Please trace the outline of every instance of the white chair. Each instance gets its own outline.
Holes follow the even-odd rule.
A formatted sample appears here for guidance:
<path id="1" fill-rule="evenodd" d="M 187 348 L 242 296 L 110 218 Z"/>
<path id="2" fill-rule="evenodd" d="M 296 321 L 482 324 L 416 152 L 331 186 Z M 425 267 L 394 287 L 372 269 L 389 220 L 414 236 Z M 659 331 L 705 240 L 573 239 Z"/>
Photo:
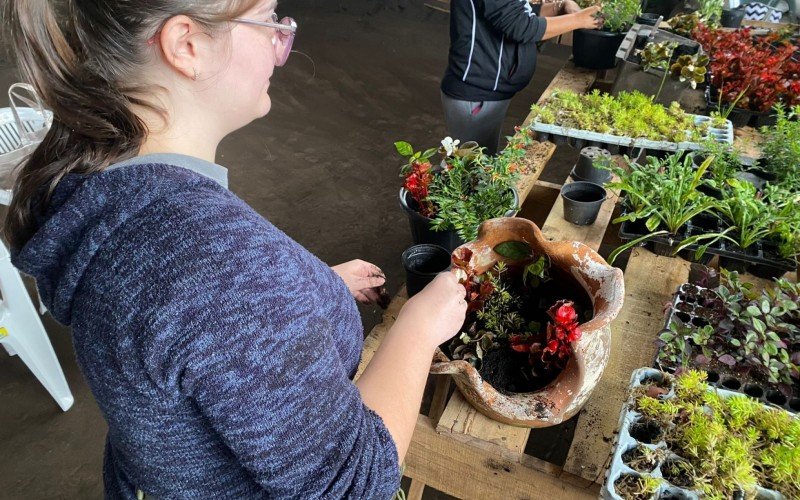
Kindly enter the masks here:
<path id="1" fill-rule="evenodd" d="M 0 243 L 0 292 L 3 300 L 0 304 L 0 342 L 11 355 L 18 355 L 21 359 L 56 401 L 64 412 L 72 406 L 74 399 L 40 318 L 30 298 L 19 273 L 11 264 L 10 255 L 4 244 Z"/>
<path id="2" fill-rule="evenodd" d="M 18 272 L 12 264 L 8 250 L 4 244 L 0 242 L 0 293 L 2 297 L 0 304 L 0 342 L 10 355 L 18 355 L 65 412 L 71 407 L 74 400 L 54 351 L 38 314 Z M 45 109 L 32 87 L 24 84 L 14 84 L 9 90 L 10 108 L 0 109 L 0 175 L 11 177 L 17 164 L 30 154 L 49 128 L 53 115 Z M 0 203 L 8 204 L 12 195 L 10 189 L 0 189 Z M 19 107 L 16 100 L 20 100 L 33 107 Z M 10 187 L 10 179 L 4 179 L 6 184 L 3 188 Z M 29 93 L 31 97 L 20 95 L 23 91 Z"/>

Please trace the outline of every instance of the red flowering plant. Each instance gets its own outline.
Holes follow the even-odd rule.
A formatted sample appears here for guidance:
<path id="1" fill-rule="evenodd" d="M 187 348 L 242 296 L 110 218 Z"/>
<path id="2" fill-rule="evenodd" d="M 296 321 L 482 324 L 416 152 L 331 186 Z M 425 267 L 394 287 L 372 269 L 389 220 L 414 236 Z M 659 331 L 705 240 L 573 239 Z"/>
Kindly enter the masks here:
<path id="1" fill-rule="evenodd" d="M 462 247 L 453 253 L 453 267 L 467 293 L 468 310 L 466 320 L 460 335 L 451 341 L 448 348 L 452 358 L 466 360 L 474 365 L 487 382 L 513 392 L 525 392 L 541 386 L 556 376 L 566 365 L 572 354 L 571 344 L 580 339 L 579 315 L 573 300 L 552 299 L 558 293 L 559 283 L 550 277 L 550 262 L 546 256 L 534 257 L 526 243 L 506 242 L 495 247 L 495 252 L 508 257 L 510 262 L 501 261 L 488 271 L 479 275 L 471 265 L 472 250 Z M 539 304 L 555 304 L 545 311 Z M 522 251 L 524 245 L 528 251 Z"/>
<path id="2" fill-rule="evenodd" d="M 792 105 L 800 103 L 800 63 L 794 56 L 799 47 L 789 39 L 784 38 L 778 33 L 755 37 L 749 29 L 743 29 L 731 31 L 711 28 L 700 23 L 693 32 L 693 37 L 700 43 L 710 59 L 710 82 L 718 94 L 719 102 L 726 104 L 736 103 L 738 107 L 760 112 L 769 111 L 776 104 Z"/>
<path id="3" fill-rule="evenodd" d="M 534 336 L 514 335 L 509 340 L 511 348 L 517 352 L 526 352 L 530 353 L 529 363 L 534 367 L 539 365 L 548 371 L 555 369 L 560 370 L 564 368 L 572 353 L 571 344 L 581 338 L 582 332 L 578 325 L 578 315 L 572 301 L 559 300 L 547 312 L 553 321 L 548 323 L 544 338 Z"/>
<path id="4" fill-rule="evenodd" d="M 419 208 L 420 214 L 426 217 L 433 217 L 435 210 L 433 203 L 427 200 L 429 187 L 433 180 L 432 163 L 428 160 L 438 151 L 434 148 L 423 151 L 414 151 L 413 147 L 408 142 L 400 141 L 395 143 L 395 147 L 399 153 L 407 158 L 408 162 L 401 169 L 401 175 L 404 179 L 403 187 L 408 190 L 411 196 Z"/>

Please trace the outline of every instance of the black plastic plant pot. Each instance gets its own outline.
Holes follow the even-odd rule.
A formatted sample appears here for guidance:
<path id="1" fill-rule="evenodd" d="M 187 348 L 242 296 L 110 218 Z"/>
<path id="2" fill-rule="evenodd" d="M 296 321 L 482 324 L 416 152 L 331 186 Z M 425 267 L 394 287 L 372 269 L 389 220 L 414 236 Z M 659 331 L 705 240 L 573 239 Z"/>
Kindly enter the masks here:
<path id="1" fill-rule="evenodd" d="M 738 28 L 740 27 L 745 15 L 745 11 L 742 9 L 723 9 L 722 14 L 720 21 L 722 26 L 728 28 Z"/>
<path id="2" fill-rule="evenodd" d="M 605 70 L 615 68 L 617 61 L 616 54 L 621 44 L 625 37 L 626 33 L 620 33 L 588 29 L 578 29 L 573 32 L 573 46 L 572 51 L 574 64 L 580 67 L 597 70 Z"/>
<path id="3" fill-rule="evenodd" d="M 770 280 L 782 277 L 787 271 L 785 267 L 777 266 L 773 266 L 766 264 L 753 264 L 747 267 L 747 272 L 757 277 Z"/>
<path id="4" fill-rule="evenodd" d="M 676 10 L 679 5 L 683 5 L 684 1 L 682 0 L 644 0 L 642 7 L 643 12 L 652 13 L 658 15 L 663 15 L 665 20 L 669 19 Z"/>
<path id="5" fill-rule="evenodd" d="M 400 202 L 401 206 L 406 213 L 408 217 L 412 235 L 412 240 L 415 245 L 422 244 L 431 244 L 440 246 L 450 251 L 465 243 L 459 236 L 455 230 L 435 231 L 431 229 L 431 219 L 420 214 L 416 203 L 409 192 L 403 188 L 400 192 Z"/>
<path id="6" fill-rule="evenodd" d="M 597 161 L 611 158 L 611 154 L 608 150 L 597 147 L 586 147 L 581 150 L 579 158 L 571 174 L 576 180 L 590 182 L 597 184 L 603 184 L 607 182 L 611 179 L 611 172 L 607 170 L 595 167 L 594 164 Z"/>
<path id="7" fill-rule="evenodd" d="M 656 13 L 645 12 L 637 16 L 636 23 L 651 26 L 655 26 L 658 20 L 661 15 Z"/>
<path id="8" fill-rule="evenodd" d="M 563 200 L 564 208 L 564 219 L 576 225 L 590 225 L 594 223 L 598 215 L 600 209 L 607 196 L 606 190 L 602 186 L 589 182 L 579 181 L 563 185 L 561 189 L 561 196 Z"/>
<path id="9" fill-rule="evenodd" d="M 729 271 L 735 271 L 741 273 L 745 273 L 748 268 L 748 262 L 744 260 L 723 256 L 720 256 L 719 263 L 720 268 L 723 268 Z"/>
<path id="10" fill-rule="evenodd" d="M 413 245 L 402 253 L 402 261 L 406 274 L 406 285 L 409 298 L 422 290 L 428 284 L 440 273 L 448 270 L 451 264 L 451 255 L 449 251 L 441 246 L 430 244 Z"/>

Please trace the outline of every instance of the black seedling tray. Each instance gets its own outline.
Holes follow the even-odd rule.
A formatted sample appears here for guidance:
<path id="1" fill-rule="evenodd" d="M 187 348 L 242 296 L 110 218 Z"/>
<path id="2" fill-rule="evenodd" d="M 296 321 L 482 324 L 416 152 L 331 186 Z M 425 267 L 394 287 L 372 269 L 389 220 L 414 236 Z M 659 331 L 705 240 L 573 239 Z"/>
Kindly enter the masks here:
<path id="1" fill-rule="evenodd" d="M 798 269 L 795 261 L 781 257 L 775 244 L 763 240 L 757 242 L 749 248 L 743 249 L 723 238 L 709 245 L 704 255 L 716 255 L 740 265 L 735 270 L 747 272 L 760 277 L 773 278 Z M 679 234 L 671 236 L 656 236 L 647 241 L 652 243 L 655 252 L 661 255 L 670 255 L 673 248 L 679 245 L 682 240 L 694 235 L 721 232 L 725 229 L 717 218 L 702 214 L 688 221 Z M 643 219 L 634 222 L 625 221 L 620 225 L 619 235 L 622 240 L 631 240 L 653 233 L 647 229 Z M 689 245 L 683 255 L 690 261 L 694 260 L 694 254 L 700 245 Z"/>
<path id="2" fill-rule="evenodd" d="M 795 413 L 800 412 L 800 388 L 796 383 L 792 388 L 792 397 L 788 398 L 775 388 L 766 383 L 744 380 L 742 376 L 731 370 L 722 363 L 717 363 L 712 367 L 695 365 L 693 358 L 688 361 L 689 366 L 699 368 L 708 372 L 708 383 L 718 388 L 741 393 L 747 395 L 764 403 L 781 407 L 788 411 Z M 707 306 L 708 301 L 718 296 L 714 290 L 687 283 L 679 287 L 670 306 L 667 311 L 664 330 L 668 332 L 670 324 L 674 322 L 679 325 L 701 328 L 706 325 L 712 324 L 721 312 Z M 659 348 L 653 363 L 654 367 L 673 373 L 679 367 L 668 362 L 659 362 L 659 356 L 663 348 L 663 344 L 659 342 Z M 692 339 L 685 339 L 691 343 Z"/>

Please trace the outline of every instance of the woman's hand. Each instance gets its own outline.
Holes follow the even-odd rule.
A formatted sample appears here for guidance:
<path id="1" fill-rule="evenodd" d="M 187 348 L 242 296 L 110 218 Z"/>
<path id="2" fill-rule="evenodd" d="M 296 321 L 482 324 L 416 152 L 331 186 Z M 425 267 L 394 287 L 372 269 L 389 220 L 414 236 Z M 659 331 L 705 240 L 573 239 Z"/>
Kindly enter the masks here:
<path id="1" fill-rule="evenodd" d="M 360 260 L 354 260 L 336 266 L 332 266 L 332 270 L 342 278 L 353 296 L 359 302 L 365 304 L 375 303 L 384 309 L 388 306 L 389 298 L 383 287 L 386 281 L 385 276 L 381 269 L 373 264 Z"/>
<path id="2" fill-rule="evenodd" d="M 600 7 L 596 5 L 577 11 L 575 15 L 578 19 L 581 28 L 588 29 L 599 29 L 603 26 L 604 20 L 601 14 Z"/>
<path id="3" fill-rule="evenodd" d="M 423 338 L 431 341 L 433 346 L 437 346 L 455 336 L 463 325 L 467 308 L 467 304 L 465 300 L 466 291 L 452 272 L 445 272 L 440 274 L 420 292 L 410 299 L 401 310 L 395 324 L 422 334 Z"/>

